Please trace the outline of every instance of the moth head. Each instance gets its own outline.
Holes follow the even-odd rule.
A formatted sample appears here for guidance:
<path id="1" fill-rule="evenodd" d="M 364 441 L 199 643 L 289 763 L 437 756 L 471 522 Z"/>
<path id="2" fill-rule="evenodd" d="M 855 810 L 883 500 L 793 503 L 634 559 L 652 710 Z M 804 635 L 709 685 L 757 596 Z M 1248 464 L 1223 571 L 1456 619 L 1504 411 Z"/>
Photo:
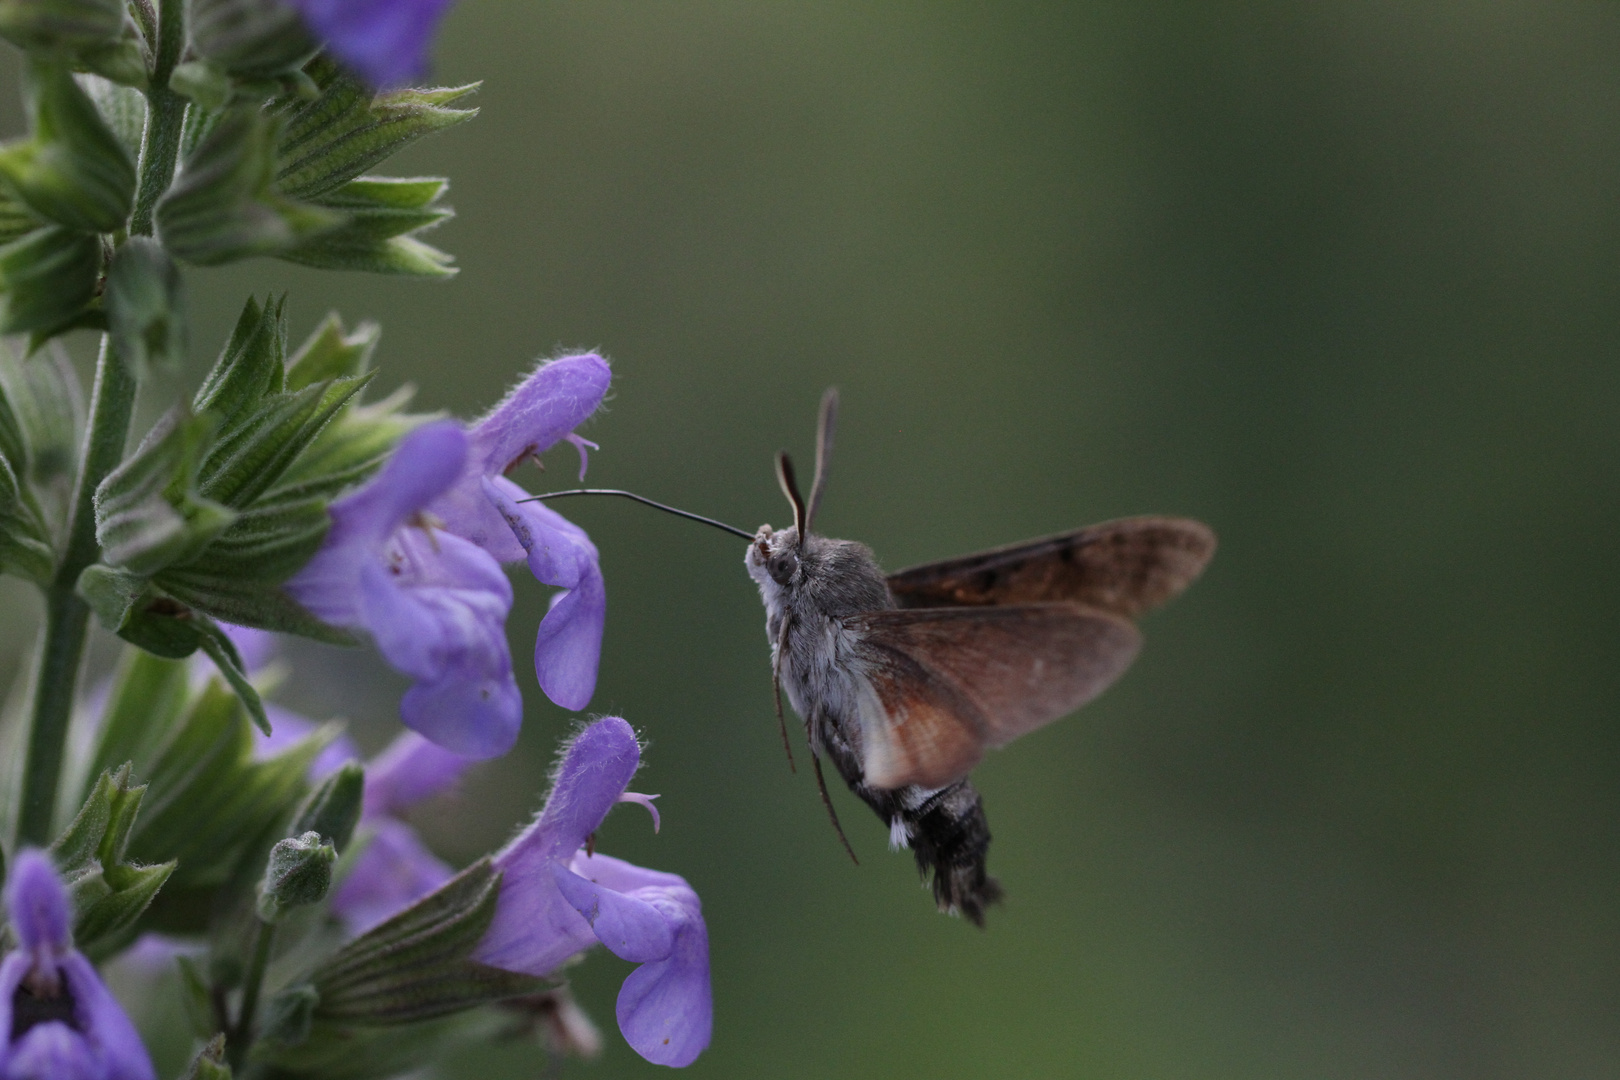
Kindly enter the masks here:
<path id="1" fill-rule="evenodd" d="M 788 587 L 799 570 L 803 548 L 797 528 L 792 527 L 778 531 L 765 524 L 760 529 L 750 547 L 747 559 L 748 566 L 754 577 L 767 576 L 780 587 Z"/>

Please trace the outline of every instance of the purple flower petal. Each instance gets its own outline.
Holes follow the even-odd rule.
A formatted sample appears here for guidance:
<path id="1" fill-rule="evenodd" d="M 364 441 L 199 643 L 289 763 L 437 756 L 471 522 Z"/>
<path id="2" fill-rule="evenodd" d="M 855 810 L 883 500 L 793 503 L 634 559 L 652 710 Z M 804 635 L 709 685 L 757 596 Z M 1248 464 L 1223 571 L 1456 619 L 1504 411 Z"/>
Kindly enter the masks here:
<path id="1" fill-rule="evenodd" d="M 404 523 L 455 482 L 467 458 L 468 437 L 456 423 L 444 421 L 423 426 L 406 436 L 381 472 L 361 489 L 330 505 L 331 526 L 318 553 L 283 587 L 303 606 L 322 620 L 343 627 L 361 627 L 357 580 L 362 566 L 376 561 L 378 554 Z"/>
<path id="2" fill-rule="evenodd" d="M 49 857 L 38 849 L 24 849 L 17 854 L 6 884 L 6 905 L 12 929 L 20 947 L 30 953 L 51 955 L 71 947 L 71 907 L 67 893 Z"/>
<path id="3" fill-rule="evenodd" d="M 505 564 L 527 557 L 498 511 L 485 497 L 479 481 L 502 476 L 512 465 L 531 455 L 541 453 L 565 438 L 598 408 L 612 378 L 607 362 L 595 354 L 583 354 L 546 362 L 515 388 L 499 404 L 473 426 L 466 468 L 454 488 L 436 500 L 430 509 L 452 531 L 478 544 Z M 511 485 L 517 499 L 526 496 L 519 487 Z"/>
<path id="4" fill-rule="evenodd" d="M 601 854 L 587 856 L 580 851 L 571 862 L 573 872 L 596 883 L 603 891 L 616 890 L 660 912 L 674 940 L 669 955 L 642 966 L 625 979 L 618 999 L 617 1016 L 625 1040 L 644 1057 L 657 1064 L 681 1067 L 691 1063 L 710 1042 L 713 1015 L 707 937 L 698 896 L 681 876 L 650 870 Z"/>
<path id="5" fill-rule="evenodd" d="M 661 911 L 646 901 L 599 885 L 559 864 L 552 865 L 554 881 L 564 897 L 588 922 L 599 941 L 620 958 L 639 963 L 665 959 L 670 955 L 674 942 L 672 930 Z"/>
<path id="6" fill-rule="evenodd" d="M 15 1043 L 6 1062 L 5 1080 L 102 1080 L 107 1075 L 85 1038 L 65 1023 L 56 1020 L 34 1025 Z"/>
<path id="7" fill-rule="evenodd" d="M 559 706 L 575 711 L 584 710 L 593 695 L 598 672 L 606 611 L 605 587 L 599 565 L 597 550 L 584 531 L 541 503 L 519 503 L 523 490 L 503 478 L 482 481 L 487 500 L 496 508 L 525 552 L 530 570 L 540 582 L 566 589 L 554 599 L 536 634 L 535 663 L 537 678 L 544 693 Z"/>
<path id="8" fill-rule="evenodd" d="M 398 815 L 411 806 L 451 788 L 476 759 L 445 750 L 414 732 L 406 732 L 395 738 L 388 747 L 368 764 L 365 777 L 364 814 L 368 817 L 385 814 Z"/>
<path id="9" fill-rule="evenodd" d="M 386 88 L 403 85 L 426 72 L 429 48 L 436 28 L 451 0 L 291 0 L 315 34 L 325 42 L 332 52 L 367 80 L 373 87 Z"/>
<path id="10" fill-rule="evenodd" d="M 511 585 L 493 558 L 470 541 L 432 527 L 420 514 L 423 506 L 457 480 L 466 461 L 468 437 L 455 423 L 429 424 L 407 436 L 378 477 L 331 508 L 333 525 L 319 553 L 285 586 L 291 595 L 318 616 L 339 625 L 368 630 L 391 665 L 417 680 L 400 704 L 404 722 L 449 750 L 481 759 L 506 752 L 516 739 L 523 709 L 505 639 L 505 620 L 512 602 Z"/>
<path id="11" fill-rule="evenodd" d="M 80 1030 L 97 1052 L 105 1072 L 97 1075 L 110 1080 L 151 1080 L 154 1073 L 149 1057 L 133 1025 L 87 959 L 75 951 L 62 958 L 62 973 L 76 1005 L 76 1021 Z"/>
<path id="12" fill-rule="evenodd" d="M 494 919 L 472 958 L 503 969 L 539 975 L 549 974 L 571 956 L 597 942 L 589 925 L 558 889 L 550 867 L 565 863 L 606 817 L 639 765 L 639 747 L 633 729 L 623 720 L 610 716 L 584 729 L 566 749 L 550 795 L 538 819 L 494 858 L 494 866 L 504 874 Z"/>
<path id="13" fill-rule="evenodd" d="M 373 835 L 359 855 L 349 873 L 333 894 L 330 907 L 344 922 L 350 933 L 357 935 L 384 921 L 441 886 L 453 876 L 451 868 L 431 853 L 408 825 L 387 816 L 365 822 Z"/>

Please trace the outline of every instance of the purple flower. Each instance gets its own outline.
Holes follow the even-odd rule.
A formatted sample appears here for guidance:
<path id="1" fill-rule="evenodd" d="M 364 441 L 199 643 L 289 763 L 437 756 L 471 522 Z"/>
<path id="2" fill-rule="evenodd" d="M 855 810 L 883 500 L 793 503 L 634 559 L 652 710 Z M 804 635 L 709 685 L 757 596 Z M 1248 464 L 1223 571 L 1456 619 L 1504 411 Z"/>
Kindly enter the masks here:
<path id="1" fill-rule="evenodd" d="M 550 975 L 576 954 L 599 942 L 622 958 L 642 965 L 623 982 L 616 1013 L 625 1040 L 650 1062 L 674 1066 L 689 1065 L 708 1044 L 713 1027 L 707 935 L 697 895 L 682 877 L 641 868 L 604 855 L 588 855 L 581 848 L 617 802 L 646 799 L 624 790 L 639 765 L 640 750 L 633 730 L 624 720 L 610 716 L 585 728 L 565 750 L 550 795 L 538 819 L 495 857 L 494 864 L 503 874 L 495 916 L 472 958 L 495 967 L 537 975 Z"/>
<path id="2" fill-rule="evenodd" d="M 467 463 L 469 439 L 454 422 L 438 422 L 408 434 L 379 475 L 362 488 L 331 505 L 332 526 L 320 550 L 284 588 L 315 616 L 337 626 L 368 631 L 389 663 L 417 681 L 400 702 L 403 722 L 443 747 L 471 757 L 486 758 L 506 753 L 516 739 L 523 709 L 505 639 L 504 624 L 512 602 L 511 587 L 497 562 L 477 545 L 439 528 L 422 511 L 455 483 Z"/>
<path id="3" fill-rule="evenodd" d="M 524 560 L 540 583 L 563 588 L 538 628 L 534 663 L 540 687 L 554 703 L 573 711 L 583 710 L 594 694 L 606 607 L 605 591 L 596 549 L 585 532 L 542 503 L 519 503 L 529 494 L 503 475 L 508 469 L 562 441 L 572 441 L 581 452 L 581 479 L 584 474 L 586 442 L 572 432 L 598 408 L 612 379 L 608 363 L 596 354 L 580 354 L 544 363 L 471 428 L 469 451 L 462 474 L 428 509 L 452 532 L 475 543 L 504 564 Z"/>
<path id="4" fill-rule="evenodd" d="M 297 9 L 316 36 L 322 39 L 333 53 L 378 89 L 400 86 L 426 73 L 429 46 L 438 24 L 452 0 L 291 0 L 292 6 Z"/>
<path id="5" fill-rule="evenodd" d="M 151 1060 L 129 1020 L 86 958 L 72 947 L 70 928 L 72 914 L 68 894 L 46 854 L 29 848 L 17 854 L 6 889 L 6 903 L 16 947 L 0 961 L 0 1080 L 153 1080 Z"/>
<path id="6" fill-rule="evenodd" d="M 331 907 L 352 935 L 363 933 L 444 884 L 453 874 L 451 868 L 426 848 L 412 828 L 396 816 L 415 804 L 452 786 L 473 760 L 444 750 L 412 732 L 402 734 L 367 766 L 361 828 L 370 835 L 351 869 L 332 896 Z"/>

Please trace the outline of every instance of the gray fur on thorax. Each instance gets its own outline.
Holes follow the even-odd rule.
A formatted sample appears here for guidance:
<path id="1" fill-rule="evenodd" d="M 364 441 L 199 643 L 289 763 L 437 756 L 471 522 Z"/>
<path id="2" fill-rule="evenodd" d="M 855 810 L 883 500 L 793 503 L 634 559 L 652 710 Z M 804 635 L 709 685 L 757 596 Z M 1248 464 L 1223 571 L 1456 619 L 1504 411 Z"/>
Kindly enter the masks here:
<path id="1" fill-rule="evenodd" d="M 908 785 L 894 790 L 867 786 L 862 761 L 862 733 L 858 701 L 866 667 L 858 649 L 858 635 L 846 623 L 855 616 L 897 606 L 871 550 L 859 542 L 809 535 L 801 549 L 795 527 L 778 531 L 763 525 L 744 558 L 747 570 L 762 592 L 773 659 L 790 703 L 804 721 L 813 753 L 829 757 L 854 794 L 868 804 L 889 827 L 892 847 L 912 846 L 920 871 L 932 880 L 936 899 L 943 910 L 959 911 L 981 926 L 984 907 L 1000 896 L 999 886 L 985 874 L 985 856 L 990 838 L 980 798 L 966 777 L 939 789 Z M 770 573 L 771 559 L 795 556 L 797 565 L 783 583 Z"/>

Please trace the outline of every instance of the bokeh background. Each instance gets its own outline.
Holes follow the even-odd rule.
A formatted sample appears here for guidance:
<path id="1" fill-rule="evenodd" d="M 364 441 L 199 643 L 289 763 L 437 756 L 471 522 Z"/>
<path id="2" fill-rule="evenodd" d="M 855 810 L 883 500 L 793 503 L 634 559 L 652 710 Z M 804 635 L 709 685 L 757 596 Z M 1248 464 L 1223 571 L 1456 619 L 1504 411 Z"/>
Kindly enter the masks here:
<path id="1" fill-rule="evenodd" d="M 308 273 L 272 261 L 190 276 L 197 325 L 192 366 L 169 389 L 193 386 L 248 293 L 287 289 L 297 336 L 331 308 L 383 321 L 383 386 L 415 382 L 423 404 L 473 416 L 537 356 L 585 345 L 614 357 L 616 397 L 587 434 L 602 443 L 590 476 L 749 526 L 784 518 L 769 459 L 783 445 L 807 456 L 819 391 L 840 385 L 845 413 L 823 527 L 868 542 L 891 568 L 1131 513 L 1182 513 L 1213 523 L 1223 546 L 1204 582 L 1147 622 L 1148 648 L 1123 683 L 1085 711 L 993 755 L 977 774 L 996 836 L 991 862 L 1010 895 L 985 932 L 935 914 L 906 856 L 886 854 L 884 829 L 841 790 L 834 794 L 862 864 L 851 866 L 827 825 L 808 774 L 789 775 L 774 727 L 761 611 L 735 540 L 616 501 L 567 506 L 601 546 L 611 609 L 595 711 L 623 713 L 652 740 L 639 789 L 661 792 L 665 831 L 655 838 L 639 812 L 613 816 L 602 848 L 688 877 L 703 894 L 712 944 L 717 1029 L 693 1077 L 1591 1078 L 1620 1076 L 1620 424 L 1620 6 L 1608 2 L 818 3 L 461 0 L 447 21 L 435 72 L 445 82 L 485 78 L 479 120 L 415 148 L 399 170 L 450 174 L 460 217 L 436 236 L 464 268 L 447 286 Z M 417 818 L 441 853 L 470 861 L 537 806 L 552 750 L 576 719 L 545 702 L 528 677 L 522 746 Z M 400 682 L 370 655 L 301 647 L 283 700 L 318 716 L 348 715 L 367 746 L 388 738 Z M 562 1076 L 653 1076 L 614 1032 L 612 1001 L 628 965 L 601 954 L 577 970 L 576 991 L 608 1035 L 604 1060 Z M 0 639 L 9 680 L 32 635 L 33 599 L 6 585 Z M 490 1080 L 539 1074 L 532 1050 L 471 1053 L 451 1074 Z M 520 573 L 512 647 L 526 657 L 544 592 Z M 570 452 L 519 478 L 537 489 L 572 482 Z"/>

